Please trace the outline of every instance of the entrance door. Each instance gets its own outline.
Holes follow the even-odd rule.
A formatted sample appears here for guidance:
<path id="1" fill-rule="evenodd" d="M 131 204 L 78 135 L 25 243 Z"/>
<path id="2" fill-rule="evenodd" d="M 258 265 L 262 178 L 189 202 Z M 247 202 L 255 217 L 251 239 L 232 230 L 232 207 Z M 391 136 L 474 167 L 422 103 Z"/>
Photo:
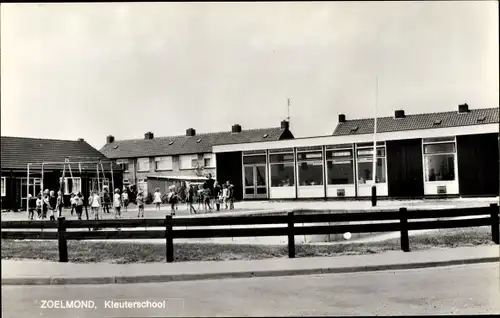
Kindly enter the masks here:
<path id="1" fill-rule="evenodd" d="M 267 186 L 266 179 L 267 181 L 266 170 L 265 165 L 244 165 L 244 175 L 245 179 L 244 188 L 244 199 L 263 199 L 267 198 Z"/>
<path id="2" fill-rule="evenodd" d="M 40 193 L 41 189 L 41 178 L 30 178 L 29 181 L 29 186 L 28 183 L 28 179 L 26 178 L 21 178 L 20 189 L 19 193 L 21 194 L 21 208 L 24 209 L 26 208 L 27 199 L 28 197 L 28 192 L 33 197 L 34 197 Z"/>

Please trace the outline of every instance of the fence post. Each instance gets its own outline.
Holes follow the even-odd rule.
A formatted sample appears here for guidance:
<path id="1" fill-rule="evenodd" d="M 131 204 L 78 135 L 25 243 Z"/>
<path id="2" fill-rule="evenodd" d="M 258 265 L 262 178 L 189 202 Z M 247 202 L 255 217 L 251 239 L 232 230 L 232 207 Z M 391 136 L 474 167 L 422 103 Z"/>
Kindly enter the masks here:
<path id="1" fill-rule="evenodd" d="M 170 263 L 174 261 L 173 238 L 173 229 L 171 221 L 172 220 L 172 216 L 170 215 L 166 215 L 165 219 L 166 231 L 166 260 L 169 264 Z"/>
<path id="2" fill-rule="evenodd" d="M 399 209 L 400 213 L 400 238 L 401 250 L 405 252 L 409 252 L 410 251 L 409 242 L 408 225 L 408 221 L 407 208 L 401 208 Z"/>
<path id="3" fill-rule="evenodd" d="M 58 217 L 58 240 L 59 258 L 59 262 L 68 262 L 67 241 L 65 235 L 66 231 L 65 222 L 65 217 Z"/>
<path id="4" fill-rule="evenodd" d="M 492 228 L 491 230 L 492 236 L 492 240 L 495 244 L 499 244 L 500 238 L 499 232 L 500 228 L 499 221 L 499 208 L 497 203 L 492 203 L 494 204 L 490 204 L 491 214 L 491 224 Z"/>
<path id="5" fill-rule="evenodd" d="M 288 250 L 289 258 L 295 258 L 295 254 L 294 227 L 294 212 L 288 212 Z"/>

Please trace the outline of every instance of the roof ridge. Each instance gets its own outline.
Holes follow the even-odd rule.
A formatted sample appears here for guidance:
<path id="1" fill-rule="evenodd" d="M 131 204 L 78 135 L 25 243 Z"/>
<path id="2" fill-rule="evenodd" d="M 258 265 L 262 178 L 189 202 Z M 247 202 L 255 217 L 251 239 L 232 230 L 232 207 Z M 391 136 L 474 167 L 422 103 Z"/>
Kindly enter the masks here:
<path id="1" fill-rule="evenodd" d="M 405 112 L 405 118 L 410 117 L 425 116 L 431 115 L 452 114 L 458 114 L 458 111 L 442 111 L 438 112 L 421 113 L 415 114 L 406 114 Z M 366 118 L 361 118 L 347 119 L 344 123 L 344 124 L 349 122 L 367 120 L 372 120 L 375 118 L 371 117 L 364 117 Z M 498 107 L 491 107 L 489 108 L 485 108 L 469 109 L 469 113 L 474 111 L 489 110 L 497 109 L 498 111 L 500 108 Z M 394 116 L 384 116 L 382 117 L 377 117 L 377 119 L 385 119 L 389 118 L 394 119 Z"/>
<path id="2" fill-rule="evenodd" d="M 196 133 L 195 136 L 178 135 L 170 136 L 163 136 L 155 137 L 151 140 L 156 140 L 171 139 L 185 137 L 201 137 L 206 136 L 215 135 L 223 133 L 232 133 L 232 131 L 217 131 L 219 132 L 215 132 L 201 133 L 200 134 Z M 270 127 L 266 128 L 261 128 L 245 129 L 238 133 L 250 132 L 254 132 L 262 130 L 262 131 L 271 129 L 282 130 L 282 128 L 280 127 Z M 140 138 L 136 138 L 132 139 L 125 139 L 115 140 L 115 142 L 139 141 L 147 140 L 148 139 Z"/>
<path id="3" fill-rule="evenodd" d="M 40 140 L 47 141 L 54 141 L 73 142 L 82 142 L 78 140 L 60 139 L 45 138 L 27 137 L 9 136 L 3 136 L 2 134 L 1 138 L 5 138 L 20 139 Z M 85 140 L 82 141 L 86 142 Z"/>

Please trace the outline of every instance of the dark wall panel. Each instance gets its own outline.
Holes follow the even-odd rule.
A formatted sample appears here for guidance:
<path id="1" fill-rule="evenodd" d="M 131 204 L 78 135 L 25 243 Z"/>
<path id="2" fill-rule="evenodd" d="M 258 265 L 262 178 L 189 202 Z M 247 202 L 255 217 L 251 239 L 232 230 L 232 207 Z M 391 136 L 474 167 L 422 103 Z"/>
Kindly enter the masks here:
<path id="1" fill-rule="evenodd" d="M 497 196 L 499 192 L 499 151 L 498 134 L 488 134 L 461 136 L 457 136 L 458 171 L 459 185 L 459 191 L 460 195 L 469 195 L 473 196 L 480 195 L 492 195 Z"/>
<path id="2" fill-rule="evenodd" d="M 235 187 L 234 191 L 235 199 L 238 200 L 242 200 L 243 196 L 242 166 L 242 152 L 230 152 L 226 153 L 216 153 L 216 172 L 217 180 L 220 184 L 227 182 L 225 181 L 230 181 Z"/>
<path id="3" fill-rule="evenodd" d="M 415 198 L 422 197 L 424 193 L 422 154 L 422 143 L 421 139 L 413 139 L 409 140 L 402 140 L 390 141 L 386 142 L 387 148 L 388 188 L 388 196 L 398 198 Z"/>

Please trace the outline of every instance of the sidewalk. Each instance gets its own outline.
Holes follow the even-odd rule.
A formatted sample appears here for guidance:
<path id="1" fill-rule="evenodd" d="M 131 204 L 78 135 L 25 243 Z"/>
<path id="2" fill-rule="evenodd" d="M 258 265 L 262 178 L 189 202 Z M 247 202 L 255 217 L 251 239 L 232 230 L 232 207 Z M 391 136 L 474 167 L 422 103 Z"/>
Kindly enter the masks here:
<path id="1" fill-rule="evenodd" d="M 361 255 L 330 257 L 314 257 L 290 259 L 286 258 L 246 261 L 220 261 L 132 264 L 113 264 L 101 263 L 83 264 L 65 263 L 31 260 L 2 260 L 2 285 L 36 285 L 144 283 L 210 279 L 263 277 L 353 272 L 408 269 L 490 262 L 499 262 L 499 245 L 488 246 L 466 247 L 443 249 L 434 249 L 407 253 L 396 251 L 370 255 Z"/>

